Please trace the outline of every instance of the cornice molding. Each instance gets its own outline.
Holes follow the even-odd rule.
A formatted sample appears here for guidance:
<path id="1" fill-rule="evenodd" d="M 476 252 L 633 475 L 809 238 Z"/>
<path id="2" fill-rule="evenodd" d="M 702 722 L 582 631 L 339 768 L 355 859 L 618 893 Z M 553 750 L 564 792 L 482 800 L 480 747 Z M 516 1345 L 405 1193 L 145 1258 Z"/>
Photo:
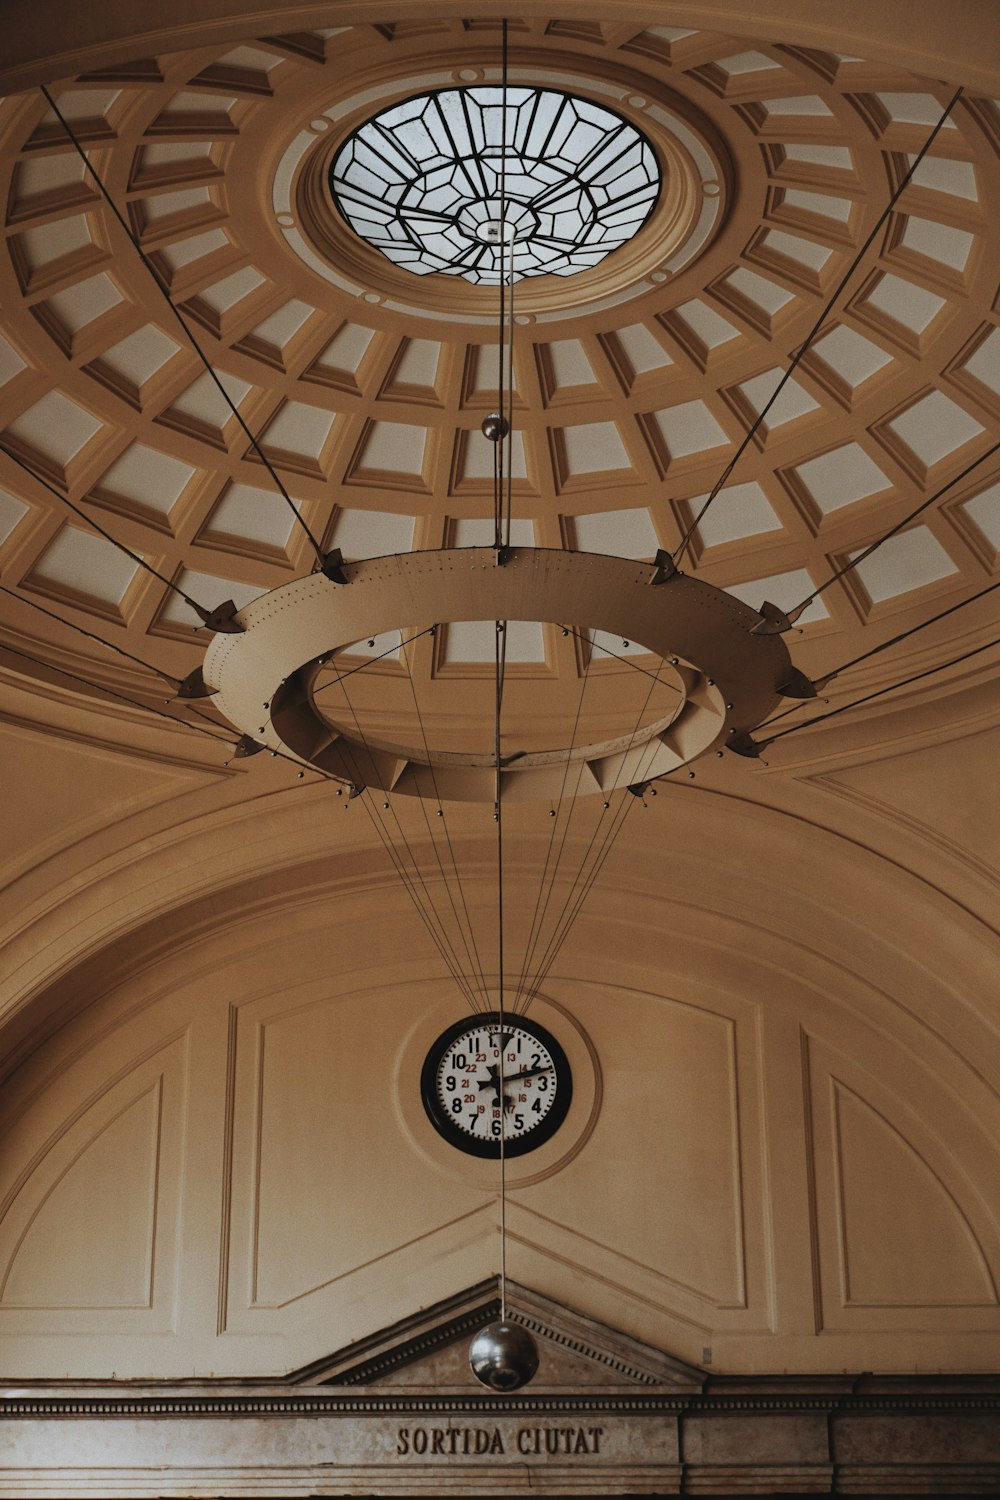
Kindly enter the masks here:
<path id="1" fill-rule="evenodd" d="M 125 13 L 110 7 L 77 7 L 68 12 L 61 0 L 9 0 L 5 8 L 6 66 L 0 76 L 5 92 L 168 50 L 241 41 L 249 36 L 306 30 L 316 26 L 390 22 L 427 16 L 423 0 L 386 0 L 333 4 L 326 0 L 286 0 L 282 3 L 249 4 L 247 0 L 177 0 L 166 22 L 161 8 L 147 2 L 133 5 Z M 867 55 L 928 76 L 969 83 L 990 93 L 1000 87 L 1000 61 L 996 57 L 994 16 L 988 0 L 956 0 L 948 7 L 892 0 L 875 7 L 863 0 L 846 0 L 834 14 L 818 0 L 761 0 L 750 10 L 729 0 L 703 0 L 696 6 L 670 3 L 666 0 L 635 0 L 629 10 L 638 23 L 701 27 L 749 38 L 764 38 Z M 488 0 L 440 0 L 436 10 L 442 16 L 493 15 Z M 605 20 L 608 8 L 597 0 L 576 0 L 564 10 L 570 18 Z M 548 12 L 541 0 L 524 0 L 519 10 L 526 16 Z"/>

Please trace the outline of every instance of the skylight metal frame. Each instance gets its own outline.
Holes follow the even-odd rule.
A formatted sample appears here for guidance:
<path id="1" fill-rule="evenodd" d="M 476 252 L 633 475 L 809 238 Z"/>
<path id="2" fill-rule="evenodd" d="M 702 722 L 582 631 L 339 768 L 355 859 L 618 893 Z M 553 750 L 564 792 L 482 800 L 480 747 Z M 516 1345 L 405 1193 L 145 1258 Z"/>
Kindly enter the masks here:
<path id="1" fill-rule="evenodd" d="M 329 171 L 329 188 L 338 211 L 355 232 L 394 263 L 420 276 L 439 272 L 487 285 L 541 275 L 569 276 L 590 268 L 634 237 L 647 221 L 661 194 L 664 173 L 650 139 L 622 114 L 583 96 L 549 88 L 476 85 L 425 92 L 387 107 L 355 129 L 337 151 Z M 503 222 L 514 227 L 513 253 L 501 226 L 500 197 L 506 204 Z M 501 116 L 506 93 L 508 122 L 505 153 Z"/>

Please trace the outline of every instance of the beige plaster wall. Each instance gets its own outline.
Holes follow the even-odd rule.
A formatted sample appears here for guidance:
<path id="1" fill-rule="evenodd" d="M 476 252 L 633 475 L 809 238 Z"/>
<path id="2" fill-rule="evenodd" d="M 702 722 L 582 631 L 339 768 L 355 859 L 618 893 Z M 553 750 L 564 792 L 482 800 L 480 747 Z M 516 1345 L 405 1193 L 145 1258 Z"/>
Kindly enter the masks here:
<path id="1" fill-rule="evenodd" d="M 667 788 L 631 828 L 533 1012 L 568 1045 L 578 1088 L 572 1114 L 553 1142 L 511 1169 L 509 1272 L 524 1284 L 712 1370 L 976 1370 L 995 1366 L 1000 1238 L 996 1216 L 999 1124 L 989 936 L 971 921 L 961 931 L 949 900 L 885 860 L 814 828 L 805 850 L 799 818 L 735 804 L 717 792 Z M 4 1087 L 0 1239 L 0 1319 L 8 1376 L 280 1375 L 498 1270 L 496 1168 L 457 1154 L 434 1135 L 418 1104 L 418 1070 L 429 1041 L 464 1010 L 384 860 L 358 849 L 355 816 L 318 788 L 307 805 L 285 793 L 229 810 L 131 854 L 128 865 L 130 928 L 111 941 L 115 903 L 103 908 L 104 951 L 76 965 L 51 997 L 81 1012 L 29 1052 Z M 514 952 L 529 920 L 543 838 L 526 813 L 512 830 L 508 938 Z M 471 819 L 457 846 L 488 968 L 493 881 Z"/>

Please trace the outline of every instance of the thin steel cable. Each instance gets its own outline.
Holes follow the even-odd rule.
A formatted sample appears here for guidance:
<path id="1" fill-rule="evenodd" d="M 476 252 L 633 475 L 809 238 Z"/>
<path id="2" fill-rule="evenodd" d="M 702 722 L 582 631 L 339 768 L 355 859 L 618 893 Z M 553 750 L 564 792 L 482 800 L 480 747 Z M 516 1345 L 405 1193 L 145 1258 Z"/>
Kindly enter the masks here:
<path id="1" fill-rule="evenodd" d="M 422 905 L 412 880 L 392 844 L 391 835 L 387 834 L 378 816 L 362 794 L 360 800 L 392 863 L 436 948 L 446 968 L 451 975 L 464 998 L 469 999 L 460 971 L 453 966 L 446 949 L 440 940 L 434 927 Z M 478 1008 L 473 1004 L 471 1007 L 474 1011 Z"/>
<path id="2" fill-rule="evenodd" d="M 577 873 L 573 881 L 542 956 L 541 964 L 533 979 L 529 981 L 530 992 L 532 1000 L 543 980 L 542 975 L 548 973 L 556 955 L 563 945 L 574 922 L 586 893 L 592 887 L 587 885 L 583 873 L 592 847 L 603 819 L 598 819 Z M 623 770 L 657 683 L 654 678 L 647 691 L 622 757 L 621 769 Z M 573 908 L 567 924 L 564 920 L 581 878 L 585 881 L 581 899 Z M 605 848 L 615 826 L 614 814 L 601 849 Z M 655 753 L 655 747 L 647 747 L 646 753 Z M 613 785 L 608 796 L 616 790 Z M 600 848 L 595 860 L 600 858 Z M 660 669 L 664 664 L 661 657 Z"/>
<path id="3" fill-rule="evenodd" d="M 86 638 L 95 642 L 151 672 L 176 687 L 180 686 L 180 680 L 152 664 L 136 656 L 119 646 L 63 617 L 33 600 L 0 584 L 1 592 Z"/>
<path id="4" fill-rule="evenodd" d="M 451 956 L 450 970 L 472 1010 L 477 1013 L 481 1010 L 471 985 L 462 978 L 461 965 L 430 892 L 420 871 L 419 866 L 394 806 L 390 803 L 390 811 L 401 841 L 409 857 L 416 880 L 423 892 L 440 929 L 441 939 Z M 345 687 L 344 692 L 345 701 L 367 756 L 372 760 L 372 754 L 359 719 Z M 366 784 L 366 778 L 362 775 L 352 748 L 347 748 L 347 752 L 358 774 L 358 782 L 363 788 Z M 349 747 L 349 740 L 344 744 Z"/>
<path id="5" fill-rule="evenodd" d="M 314 688 L 313 693 L 314 698 L 319 693 L 327 690 L 332 686 L 337 686 L 339 682 L 362 671 L 396 652 L 397 648 L 394 644 L 356 666 L 340 673 L 338 678 Z M 435 624 L 415 633 L 404 641 L 400 634 L 400 648 L 404 648 L 408 645 L 420 639 L 425 635 L 433 633 L 437 628 Z"/>
<path id="6" fill-rule="evenodd" d="M 560 820 L 559 816 L 564 802 L 566 787 L 593 657 L 592 653 L 588 653 L 561 782 L 555 815 L 552 825 L 525 949 L 514 998 L 514 1006 L 516 1010 L 523 992 L 526 976 L 531 964 L 551 897 L 553 885 L 546 883 L 554 843 Z M 576 801 L 585 762 L 581 760 L 569 813 L 563 825 L 561 852 L 565 842 Z"/>
<path id="7" fill-rule="evenodd" d="M 503 661 L 506 650 L 506 628 L 501 632 L 498 621 L 495 639 L 495 752 L 497 855 L 498 998 L 500 1056 L 499 1079 L 500 1151 L 500 1282 L 501 1322 L 506 1321 L 506 1192 L 505 1097 L 504 978 L 503 835 L 501 772 L 501 721 L 503 686 Z M 508 97 L 508 23 L 505 17 L 502 23 L 502 89 L 501 223 L 502 233 L 506 225 L 505 177 Z M 501 288 L 503 284 L 503 240 L 501 240 Z M 502 504 L 502 493 L 498 500 L 498 534 L 500 508 Z"/>
<path id="8" fill-rule="evenodd" d="M 675 564 L 679 562 L 709 507 L 725 484 L 743 454 L 836 304 L 849 280 L 867 253 L 926 154 L 945 125 L 952 110 L 963 94 L 963 87 L 958 87 L 909 168 L 899 183 L 865 241 L 851 262 L 804 341 L 795 352 L 772 394 L 760 412 L 684 534 L 673 556 Z"/>
<path id="9" fill-rule="evenodd" d="M 830 719 L 889 693 L 906 687 L 936 673 L 957 665 L 999 645 L 1000 637 L 957 656 L 874 691 L 860 698 L 783 730 L 758 744 L 763 750 L 780 739 L 800 730 Z"/>
<path id="10" fill-rule="evenodd" d="M 464 947 L 472 981 L 478 981 L 485 1008 L 489 1007 L 487 986 L 461 879 L 440 794 L 423 718 L 420 708 L 412 671 L 404 648 L 402 653 L 427 764 L 429 769 L 440 819 L 450 857 L 455 883 L 458 889 L 466 924 L 464 928 L 452 894 L 452 883 L 444 868 L 433 831 L 433 825 L 427 814 L 423 796 L 419 800 L 429 840 L 433 849 L 455 921 Z"/>
<path id="11" fill-rule="evenodd" d="M 79 674 L 41 659 L 6 643 L 0 642 L 0 651 L 15 656 L 77 682 L 94 692 L 107 695 L 165 720 L 178 727 L 200 733 L 231 749 L 235 748 L 227 737 L 213 733 L 185 719 L 180 719 L 133 698 L 114 689 L 95 683 Z"/>
<path id="12" fill-rule="evenodd" d="M 502 432 L 505 409 L 505 374 L 504 361 L 505 299 L 504 259 L 506 216 L 506 167 L 507 83 L 508 50 L 507 23 L 505 19 L 502 23 L 501 58 L 501 85 L 502 91 L 500 179 L 500 263 L 497 385 L 498 389 L 498 410 L 501 421 L 501 435 L 495 444 L 494 459 L 494 528 L 495 546 L 498 550 L 502 544 L 502 506 L 505 439 Z"/>
<path id="13" fill-rule="evenodd" d="M 969 463 L 957 474 L 920 503 L 891 528 L 842 566 L 834 570 L 828 578 L 790 611 L 790 617 L 794 618 L 829 587 L 852 571 L 895 535 L 906 527 L 952 488 L 963 481 L 973 470 L 1000 451 L 1000 440 L 990 448 Z"/>
<path id="14" fill-rule="evenodd" d="M 345 747 L 345 752 L 353 764 L 358 779 L 357 784 L 362 788 L 359 799 L 391 862 L 446 967 L 464 998 L 469 999 L 459 968 L 452 962 L 446 945 L 439 936 L 433 924 L 432 917 L 437 915 L 428 892 L 429 913 L 422 904 L 411 876 L 377 814 L 364 799 L 364 786 L 359 765 L 349 742 Z M 419 869 L 407 843 L 407 848 L 419 879 Z"/>
<path id="15" fill-rule="evenodd" d="M 393 818 L 413 868 L 413 873 L 427 900 L 426 910 L 416 899 L 416 883 L 406 870 L 406 879 L 409 883 L 411 894 L 429 930 L 436 934 L 431 918 L 437 918 L 440 934 L 434 937 L 448 968 L 463 994 L 469 1000 L 472 1010 L 476 1007 L 464 983 L 457 957 L 451 950 L 450 943 L 429 891 L 420 873 L 419 866 L 396 812 L 392 809 Z M 350 741 L 345 739 L 344 750 L 354 768 L 358 786 L 365 791 L 365 779 Z M 402 857 L 391 845 L 391 834 L 386 834 L 381 818 L 376 819 L 384 843 L 388 838 L 387 849 L 398 861 L 397 869 L 401 872 L 405 869 Z M 344 689 L 345 699 L 366 752 L 370 759 L 371 753 L 358 718 Z M 373 811 L 365 804 L 371 816 Z"/>
<path id="16" fill-rule="evenodd" d="M 71 126 L 60 110 L 49 90 L 42 84 L 40 90 L 96 184 L 104 200 L 138 255 L 188 342 L 197 355 L 260 460 L 309 541 L 320 564 L 324 563 L 324 555 L 312 531 L 291 498 L 273 466 L 236 406 L 180 310 L 173 302 L 168 288 L 114 201 Z"/>
<path id="17" fill-rule="evenodd" d="M 613 809 L 610 821 L 605 816 L 606 809 L 602 809 L 601 815 L 596 821 L 578 868 L 571 883 L 561 910 L 553 925 L 537 968 L 526 982 L 522 1013 L 525 1014 L 540 990 L 575 921 L 584 897 L 589 889 L 587 866 L 602 828 L 604 829 L 603 839 L 594 855 L 593 869 L 615 832 L 617 819 L 624 804 L 620 803 L 618 808 Z M 614 795 L 612 790 L 606 801 Z M 624 797 L 631 796 L 625 791 Z"/>
<path id="18" fill-rule="evenodd" d="M 569 798 L 569 811 L 562 825 L 560 840 L 536 931 L 531 943 L 530 957 L 526 955 L 525 968 L 519 979 L 519 1002 L 529 987 L 530 966 L 542 937 L 544 925 L 555 890 L 570 829 L 580 796 L 580 786 L 587 762 L 581 760 L 577 768 L 576 781 Z M 554 827 L 560 822 L 557 817 Z M 522 1005 L 520 1010 L 526 1009 L 526 1005 Z"/>
<path id="19" fill-rule="evenodd" d="M 585 877 L 586 862 L 589 857 L 603 820 L 603 814 L 601 819 L 598 819 L 582 858 L 576 875 L 571 883 L 564 902 L 563 907 L 555 921 L 542 957 L 539 973 L 543 970 L 546 974 L 551 967 L 551 963 L 568 935 L 569 926 L 563 931 L 563 921 L 574 899 L 574 893 L 582 880 L 585 893 L 590 889 Z M 659 672 L 665 663 L 661 657 L 657 673 L 653 674 L 642 669 L 645 675 L 649 676 L 653 679 L 640 708 L 638 717 L 623 755 L 623 761 L 631 749 L 644 717 L 653 692 L 659 681 Z M 528 997 L 521 1010 L 526 1011 L 538 989 L 538 985 L 542 982 L 536 973 L 535 979 L 530 982 Z M 560 847 L 560 857 L 565 844 L 570 822 L 572 818 L 573 806 L 564 828 L 563 841 Z M 608 831 L 614 836 L 614 822 L 618 810 L 612 814 L 612 819 L 608 821 Z M 654 740 L 645 754 L 655 754 L 656 745 Z M 573 914 L 570 918 L 569 927 L 574 922 L 578 907 L 574 905 Z M 558 938 L 556 949 L 550 960 L 549 956 L 552 944 Z M 557 858 L 557 866 L 553 873 L 553 888 L 559 862 Z M 607 795 L 609 798 L 617 788 L 612 787 Z M 579 787 L 580 775 L 577 777 L 577 792 Z M 641 780 L 641 775 L 637 775 L 636 780 Z M 601 856 L 599 850 L 595 860 Z M 605 843 L 607 842 L 608 832 L 606 832 Z M 562 937 L 558 936 L 562 931 Z"/>
<path id="20" fill-rule="evenodd" d="M 824 685 L 854 666 L 908 639 L 924 629 L 957 612 L 1000 588 L 1000 581 L 996 581 L 965 599 L 939 612 L 933 616 L 875 646 L 826 673 L 816 679 Z M 757 726 L 756 733 L 806 705 L 810 700 L 801 700 L 788 709 Z"/>
<path id="21" fill-rule="evenodd" d="M 543 985 L 585 902 L 601 873 L 608 858 L 635 803 L 640 799 L 633 796 L 626 789 L 620 804 L 613 817 L 619 820 L 610 827 L 610 836 L 606 836 L 604 843 L 595 860 L 590 873 L 581 891 L 569 924 L 536 981 L 536 988 L 532 994 L 532 1000 Z M 655 779 L 660 780 L 674 773 L 670 770 Z M 650 746 L 646 752 L 651 755 L 656 747 Z"/>
<path id="22" fill-rule="evenodd" d="M 559 628 L 564 630 L 589 647 L 591 652 L 599 650 L 617 662 L 628 667 L 636 672 L 659 681 L 661 686 L 669 688 L 669 684 L 660 679 L 658 672 L 652 672 L 647 668 L 641 666 L 635 661 L 616 652 L 594 640 L 588 635 L 582 633 L 571 627 L 560 624 Z"/>
<path id="23" fill-rule="evenodd" d="M 502 808 L 503 800 L 501 784 L 501 713 L 502 705 L 501 634 L 498 628 L 495 639 L 495 713 L 494 736 L 495 762 L 495 816 L 497 836 L 497 927 L 498 949 L 498 1005 L 500 1052 L 499 1081 L 500 1149 L 500 1244 L 501 1322 L 506 1318 L 506 1198 L 505 1095 L 504 985 L 505 981 L 504 953 L 503 817 Z"/>
<path id="24" fill-rule="evenodd" d="M 515 286 L 514 263 L 515 237 L 513 231 L 510 236 L 507 350 L 507 433 L 504 441 L 507 447 L 506 480 L 506 510 L 505 545 L 509 548 L 511 525 L 513 460 L 514 412 L 514 325 Z M 506 102 L 503 110 L 506 115 Z"/>
<path id="25" fill-rule="evenodd" d="M 5 444 L 0 441 L 0 451 L 63 504 L 106 540 L 179 596 L 198 613 L 208 613 L 176 584 L 159 572 L 141 556 L 111 534 L 97 521 L 46 479 Z"/>

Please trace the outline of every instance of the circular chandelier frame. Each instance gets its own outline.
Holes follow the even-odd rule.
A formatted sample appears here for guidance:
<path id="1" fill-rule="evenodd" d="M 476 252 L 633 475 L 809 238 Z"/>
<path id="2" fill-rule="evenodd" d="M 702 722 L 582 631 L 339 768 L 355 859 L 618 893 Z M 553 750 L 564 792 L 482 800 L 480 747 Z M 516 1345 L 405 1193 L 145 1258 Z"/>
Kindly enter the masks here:
<path id="1" fill-rule="evenodd" d="M 794 671 L 780 636 L 754 633 L 762 616 L 724 591 L 656 564 L 567 550 L 518 547 L 445 549 L 392 555 L 338 566 L 339 582 L 319 572 L 268 592 L 239 611 L 208 648 L 202 675 L 220 711 L 256 743 L 346 782 L 414 796 L 476 802 L 549 798 L 560 794 L 568 754 L 580 765 L 575 795 L 598 794 L 664 776 L 757 725 L 776 708 Z M 392 629 L 484 620 L 550 621 L 579 632 L 602 630 L 641 645 L 673 668 L 663 684 L 680 687 L 675 711 L 632 735 L 576 748 L 520 752 L 496 766 L 493 755 L 431 750 L 426 756 L 334 726 L 315 706 L 314 680 L 333 652 Z"/>

